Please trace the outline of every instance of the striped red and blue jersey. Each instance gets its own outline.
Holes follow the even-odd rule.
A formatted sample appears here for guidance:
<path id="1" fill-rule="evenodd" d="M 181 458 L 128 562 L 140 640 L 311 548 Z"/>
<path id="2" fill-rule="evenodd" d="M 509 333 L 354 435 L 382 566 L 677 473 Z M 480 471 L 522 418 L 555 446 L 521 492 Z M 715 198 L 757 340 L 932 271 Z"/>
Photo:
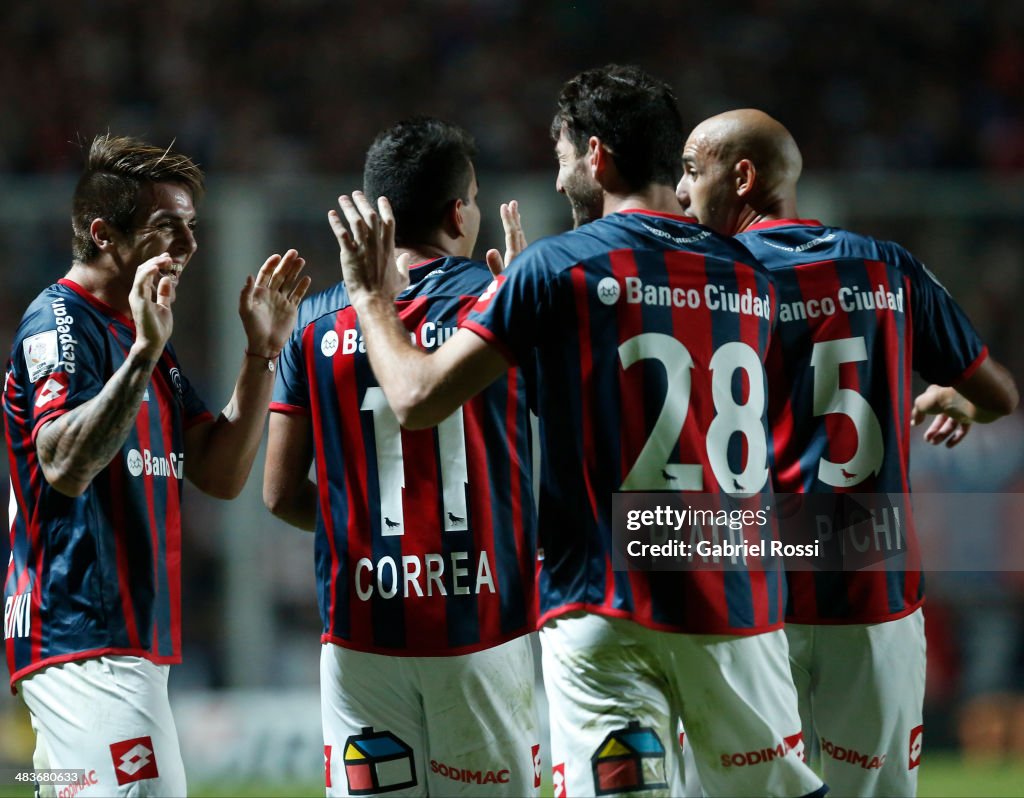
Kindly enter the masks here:
<path id="1" fill-rule="evenodd" d="M 847 531 L 849 545 L 876 547 L 884 568 L 836 571 L 791 571 L 788 575 L 787 621 L 799 623 L 874 623 L 899 618 L 916 610 L 923 602 L 924 584 L 910 501 L 909 452 L 914 370 L 931 383 L 951 385 L 971 375 L 988 353 L 963 311 L 931 272 L 903 247 L 808 220 L 777 220 L 755 224 L 738 237 L 772 274 L 777 286 L 779 319 L 769 364 L 771 378 L 770 411 L 774 442 L 772 454 L 775 489 L 780 493 L 852 493 L 888 495 L 872 514 L 870 529 Z"/>
<path id="2" fill-rule="evenodd" d="M 134 424 L 119 452 L 80 496 L 71 498 L 55 490 L 45 479 L 36 452 L 36 436 L 42 426 L 94 398 L 123 363 L 136 337 L 133 321 L 71 282 L 64 278 L 41 293 L 28 308 L 20 324 L 6 368 L 2 403 L 11 480 L 10 519 L 11 558 L 6 572 L 4 634 L 11 684 L 47 665 L 109 654 L 136 655 L 161 664 L 181 661 L 181 498 L 184 469 L 184 431 L 190 424 L 213 418 L 182 373 L 172 348 L 166 347 L 153 373 Z"/>
<path id="3" fill-rule="evenodd" d="M 406 656 L 451 656 L 486 649 L 534 630 L 536 614 L 536 537 L 529 413 L 523 381 L 514 368 L 433 429 L 411 431 L 401 428 L 370 368 L 356 314 L 341 283 L 304 301 L 295 333 L 283 352 L 271 411 L 309 416 L 319 500 L 315 534 L 315 565 L 323 641 L 358 650 Z M 410 270 L 411 285 L 397 299 L 398 312 L 414 343 L 426 350 L 434 350 L 457 330 L 459 322 L 492 278 L 485 264 L 464 258 L 449 257 L 421 263 Z"/>
<path id="4" fill-rule="evenodd" d="M 680 492 L 769 494 L 764 360 L 772 330 L 773 290 L 767 273 L 743 247 L 682 216 L 626 210 L 530 245 L 484 295 L 464 324 L 522 368 L 537 409 L 541 447 L 538 536 L 544 553 L 540 580 L 541 622 L 575 610 L 629 619 L 651 628 L 691 633 L 753 634 L 778 628 L 783 620 L 781 573 L 778 567 L 680 572 L 613 569 L 612 503 L 615 492 Z"/>

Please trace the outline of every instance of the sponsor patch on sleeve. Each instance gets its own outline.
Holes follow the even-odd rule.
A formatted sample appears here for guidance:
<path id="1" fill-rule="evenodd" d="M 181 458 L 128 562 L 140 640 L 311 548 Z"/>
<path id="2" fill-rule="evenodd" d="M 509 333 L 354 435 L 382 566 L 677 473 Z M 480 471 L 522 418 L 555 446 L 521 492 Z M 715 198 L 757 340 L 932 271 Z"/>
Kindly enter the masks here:
<path id="1" fill-rule="evenodd" d="M 23 349 L 29 381 L 33 383 L 53 372 L 59 361 L 58 335 L 57 330 L 49 330 L 27 337 L 23 342 Z"/>

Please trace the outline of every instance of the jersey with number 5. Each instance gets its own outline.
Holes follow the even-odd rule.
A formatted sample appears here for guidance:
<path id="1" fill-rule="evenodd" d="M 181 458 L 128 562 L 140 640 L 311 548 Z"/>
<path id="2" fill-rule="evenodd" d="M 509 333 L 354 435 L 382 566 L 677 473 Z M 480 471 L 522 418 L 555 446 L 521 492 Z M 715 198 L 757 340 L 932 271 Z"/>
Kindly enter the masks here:
<path id="1" fill-rule="evenodd" d="M 693 633 L 751 634 L 777 628 L 782 622 L 781 584 L 778 569 L 661 571 L 615 571 L 612 562 L 612 497 L 619 491 L 757 495 L 770 491 L 764 362 L 770 338 L 774 300 L 769 277 L 744 248 L 685 217 L 626 210 L 530 245 L 482 297 L 463 326 L 476 332 L 523 369 L 540 418 L 541 465 L 539 527 L 543 558 L 540 580 L 541 621 L 575 610 L 627 618 L 652 628 Z"/>
<path id="2" fill-rule="evenodd" d="M 887 495 L 868 504 L 870 519 L 837 533 L 838 543 L 863 558 L 869 549 L 885 567 L 857 570 L 788 573 L 787 621 L 802 623 L 871 623 L 895 619 L 913 612 L 923 602 L 923 582 L 909 496 L 909 423 L 913 398 L 912 371 L 916 371 L 928 382 L 950 386 L 972 374 L 988 353 L 963 311 L 926 267 L 900 246 L 808 220 L 776 220 L 756 224 L 738 237 L 770 271 L 777 286 L 779 319 L 768 368 L 773 380 L 770 403 L 774 442 L 772 455 L 776 490 L 781 493 L 850 493 Z"/>
<path id="3" fill-rule="evenodd" d="M 529 417 L 522 379 L 514 368 L 432 430 L 402 430 L 371 370 L 359 326 L 342 283 L 303 301 L 295 333 L 283 352 L 271 411 L 309 415 L 313 433 L 316 481 L 319 495 L 315 550 L 318 598 L 323 624 L 322 641 L 366 651 L 409 656 L 457 655 L 487 648 L 532 631 L 536 615 L 535 585 L 536 551 Z M 398 310 L 414 344 L 434 351 L 449 337 L 492 278 L 485 264 L 462 258 L 443 258 L 416 265 L 410 271 L 411 286 L 398 297 Z"/>

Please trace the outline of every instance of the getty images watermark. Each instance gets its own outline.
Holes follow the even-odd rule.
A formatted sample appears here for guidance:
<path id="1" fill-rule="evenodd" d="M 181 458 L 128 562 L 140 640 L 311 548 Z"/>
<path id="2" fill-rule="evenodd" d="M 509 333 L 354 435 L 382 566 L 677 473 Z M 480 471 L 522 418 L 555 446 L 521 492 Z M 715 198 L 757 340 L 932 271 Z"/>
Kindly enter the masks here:
<path id="1" fill-rule="evenodd" d="M 789 570 L 813 571 L 860 570 L 903 570 L 920 567 L 920 552 L 913 535 L 907 535 L 911 516 L 907 494 L 764 494 L 742 499 L 722 494 L 622 493 L 613 496 L 613 567 L 617 570 L 773 570 L 781 566 Z"/>

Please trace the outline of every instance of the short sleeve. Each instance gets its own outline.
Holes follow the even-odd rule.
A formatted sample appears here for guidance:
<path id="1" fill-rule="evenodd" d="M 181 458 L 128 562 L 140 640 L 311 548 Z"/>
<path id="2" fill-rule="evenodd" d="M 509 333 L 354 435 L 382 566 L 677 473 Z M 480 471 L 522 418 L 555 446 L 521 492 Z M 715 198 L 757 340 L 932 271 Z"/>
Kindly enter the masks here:
<path id="1" fill-rule="evenodd" d="M 12 355 L 15 374 L 19 376 L 25 388 L 25 406 L 28 413 L 27 424 L 34 438 L 42 424 L 67 412 L 95 397 L 104 387 L 106 361 L 105 338 L 87 313 L 77 312 L 74 304 L 66 301 L 56 301 L 39 307 L 24 318 L 17 334 Z"/>
<path id="2" fill-rule="evenodd" d="M 505 272 L 495 278 L 478 300 L 460 326 L 469 329 L 497 348 L 511 364 L 522 364 L 528 361 L 532 352 L 544 338 L 550 317 L 551 277 L 539 254 L 542 249 L 528 249 L 515 260 Z"/>
<path id="3" fill-rule="evenodd" d="M 910 272 L 911 310 L 914 339 L 913 344 L 913 367 L 927 382 L 948 386 L 969 377 L 985 358 L 987 349 L 965 313 L 931 271 L 922 263 L 904 251 L 904 260 Z"/>
<path id="4" fill-rule="evenodd" d="M 305 328 L 300 328 L 293 332 L 281 353 L 271 406 L 271 411 L 290 413 L 308 412 L 310 403 L 309 398 L 309 386 L 303 366 L 303 337 Z"/>

